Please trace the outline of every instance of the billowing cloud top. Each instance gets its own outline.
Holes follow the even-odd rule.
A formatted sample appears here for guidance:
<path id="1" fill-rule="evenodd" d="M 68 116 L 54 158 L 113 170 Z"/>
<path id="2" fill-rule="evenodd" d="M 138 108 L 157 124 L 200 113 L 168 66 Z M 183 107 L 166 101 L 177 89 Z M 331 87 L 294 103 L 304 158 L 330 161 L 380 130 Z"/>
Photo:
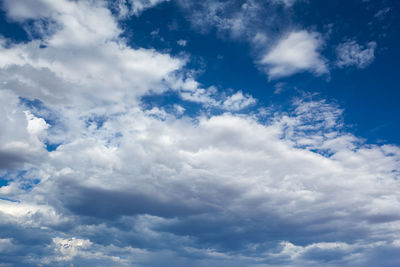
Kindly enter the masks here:
<path id="1" fill-rule="evenodd" d="M 123 20 L 168 1 L 98 1 L 4 0 L 2 6 L 9 21 L 23 26 L 31 38 L 21 43 L 2 36 L 0 42 L 0 197 L 0 262 L 6 266 L 326 266 L 397 266 L 400 262 L 400 200 L 399 196 L 400 148 L 395 145 L 369 145 L 348 131 L 343 122 L 343 110 L 337 105 L 309 94 L 291 100 L 291 106 L 286 111 L 266 105 L 244 90 L 224 90 L 215 85 L 204 86 L 198 79 L 196 71 L 187 66 L 191 55 L 130 45 L 124 33 Z M 233 39 L 243 35 L 262 60 L 253 60 L 272 80 L 306 71 L 318 76 L 329 72 L 328 60 L 320 54 L 325 37 L 313 30 L 291 30 L 272 41 L 258 31 L 250 31 L 247 27 L 249 21 L 258 18 L 240 17 L 243 24 L 221 19 L 219 9 L 228 12 L 230 3 L 212 2 L 214 11 L 205 23 L 224 25 L 234 32 Z M 339 68 L 354 64 L 363 69 L 373 61 L 376 43 L 369 43 L 366 49 L 351 40 L 337 47 Z M 170 97 L 169 105 L 147 105 L 146 97 Z M 270 1 L 268 5 L 279 9 L 292 7 L 297 1 Z M 260 3 L 248 0 L 235 14 L 243 14 Z M 179 37 L 174 43 L 181 49 L 192 44 Z M 182 0 L 177 2 L 184 11 L 194 3 Z M 198 107 L 199 113 L 186 111 Z"/>

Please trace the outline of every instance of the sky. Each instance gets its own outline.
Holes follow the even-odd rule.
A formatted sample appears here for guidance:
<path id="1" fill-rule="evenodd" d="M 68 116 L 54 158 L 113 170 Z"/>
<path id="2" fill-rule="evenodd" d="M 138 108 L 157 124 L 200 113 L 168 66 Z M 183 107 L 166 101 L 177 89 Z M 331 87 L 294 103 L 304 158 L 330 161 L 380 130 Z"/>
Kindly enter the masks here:
<path id="1" fill-rule="evenodd" d="M 395 0 L 117 0 L 0 0 L 0 266 L 217 266 L 245 266 L 254 267 L 277 266 L 400 266 L 400 121 L 399 88 L 400 2 Z"/>

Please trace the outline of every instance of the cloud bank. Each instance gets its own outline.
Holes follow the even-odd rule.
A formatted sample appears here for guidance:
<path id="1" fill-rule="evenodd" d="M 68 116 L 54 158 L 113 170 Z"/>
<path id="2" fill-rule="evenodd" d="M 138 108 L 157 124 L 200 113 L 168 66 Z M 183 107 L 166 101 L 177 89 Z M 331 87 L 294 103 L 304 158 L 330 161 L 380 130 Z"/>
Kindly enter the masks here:
<path id="1" fill-rule="evenodd" d="M 28 24 L 27 30 L 42 32 L 40 37 L 24 43 L 15 43 L 3 38 L 1 42 L 0 65 L 0 117 L 3 124 L 0 133 L 1 184 L 0 191 L 0 261 L 11 266 L 85 266 L 299 266 L 322 265 L 339 266 L 398 265 L 400 248 L 399 231 L 400 207 L 399 202 L 400 148 L 392 145 L 368 145 L 347 131 L 342 121 L 342 110 L 336 105 L 308 96 L 294 100 L 290 111 L 282 112 L 269 107 L 248 113 L 240 112 L 256 104 L 256 99 L 240 91 L 225 96 L 215 87 L 204 88 L 183 69 L 187 60 L 151 49 L 132 48 L 120 36 L 119 17 L 111 12 L 106 2 L 80 1 L 41 1 L 33 9 L 28 1 L 4 1 L 4 8 L 9 18 L 24 24 L 28 20 L 47 23 Z M 292 33 L 266 55 L 265 64 L 269 64 L 272 77 L 282 76 L 300 70 L 307 70 L 320 74 L 326 71 L 323 59 L 316 52 L 321 44 L 316 34 L 303 31 Z M 206 112 L 195 115 L 186 114 L 183 108 L 175 104 L 173 113 L 161 107 L 143 108 L 141 97 L 151 94 L 159 94 L 169 90 L 176 91 L 182 101 L 199 103 Z M 274 60 L 285 48 L 294 55 L 282 63 Z M 313 60 L 306 60 L 299 45 L 311 54 Z M 218 115 L 207 111 L 211 108 L 218 108 Z"/>

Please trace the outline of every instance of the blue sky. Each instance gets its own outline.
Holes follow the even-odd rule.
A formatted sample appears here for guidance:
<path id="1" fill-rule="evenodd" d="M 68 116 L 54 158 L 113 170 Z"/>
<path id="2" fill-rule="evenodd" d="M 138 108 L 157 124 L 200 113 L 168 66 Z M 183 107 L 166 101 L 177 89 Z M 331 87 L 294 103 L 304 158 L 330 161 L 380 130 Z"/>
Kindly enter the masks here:
<path id="1" fill-rule="evenodd" d="M 0 223 L 0 262 L 7 266 L 348 266 L 399 266 L 400 262 L 400 185 L 399 92 L 398 88 L 399 2 L 386 0 L 319 1 L 309 0 L 203 0 L 118 0 L 114 1 L 68 0 L 2 0 L 0 18 Z"/>

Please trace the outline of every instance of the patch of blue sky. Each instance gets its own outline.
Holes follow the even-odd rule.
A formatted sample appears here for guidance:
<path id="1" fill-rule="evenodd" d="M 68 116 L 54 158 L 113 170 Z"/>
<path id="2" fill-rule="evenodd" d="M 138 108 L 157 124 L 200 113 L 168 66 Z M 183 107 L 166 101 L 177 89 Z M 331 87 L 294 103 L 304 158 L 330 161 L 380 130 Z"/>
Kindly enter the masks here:
<path id="1" fill-rule="evenodd" d="M 51 126 L 53 126 L 59 124 L 59 120 L 56 113 L 51 110 L 47 107 L 44 104 L 41 100 L 37 99 L 30 99 L 22 97 L 19 97 L 20 105 L 21 105 L 25 107 L 35 116 L 43 119 Z"/>
<path id="2" fill-rule="evenodd" d="M 95 126 L 96 129 L 98 129 L 102 128 L 104 124 L 107 120 L 108 118 L 105 116 L 100 116 L 94 115 L 92 116 L 91 116 L 85 120 L 86 126 L 86 127 L 90 127 Z"/>
<path id="3" fill-rule="evenodd" d="M 51 143 L 47 141 L 45 143 L 46 146 L 46 150 L 50 152 L 57 150 L 57 148 L 62 144 L 60 143 Z"/>
<path id="4" fill-rule="evenodd" d="M 6 17 L 4 10 L 0 10 L 0 31 L 2 36 L 9 39 L 14 43 L 26 42 L 30 40 L 29 36 L 20 23 L 14 22 L 10 20 L 10 19 Z"/>
<path id="5" fill-rule="evenodd" d="M 1 197 L 0 195 L 0 200 L 3 200 L 16 203 L 20 203 L 22 201 L 15 199 L 8 198 L 6 197 Z"/>
<path id="6" fill-rule="evenodd" d="M 0 177 L 0 188 L 4 186 L 10 185 L 9 184 L 10 182 L 11 181 L 2 177 Z"/>
<path id="7" fill-rule="evenodd" d="M 49 126 L 50 126 L 48 130 L 50 133 L 56 132 L 63 128 L 63 124 L 61 122 L 57 113 L 51 110 L 45 106 L 43 102 L 38 99 L 30 99 L 22 97 L 19 97 L 20 104 L 29 110 L 36 117 L 44 119 Z M 62 143 L 54 140 L 50 140 L 46 139 L 44 141 L 47 151 L 51 152 L 56 150 Z"/>
<path id="8" fill-rule="evenodd" d="M 0 179 L 0 187 L 6 186 L 13 182 L 17 183 L 22 190 L 29 191 L 38 184 L 40 183 L 40 179 L 35 178 L 35 169 L 31 169 L 27 170 L 22 170 L 8 171 L 1 176 Z"/>
<path id="9" fill-rule="evenodd" d="M 25 191 L 29 191 L 33 189 L 36 185 L 40 183 L 40 180 L 38 179 L 29 179 L 31 180 L 27 180 L 20 184 L 20 188 Z"/>

